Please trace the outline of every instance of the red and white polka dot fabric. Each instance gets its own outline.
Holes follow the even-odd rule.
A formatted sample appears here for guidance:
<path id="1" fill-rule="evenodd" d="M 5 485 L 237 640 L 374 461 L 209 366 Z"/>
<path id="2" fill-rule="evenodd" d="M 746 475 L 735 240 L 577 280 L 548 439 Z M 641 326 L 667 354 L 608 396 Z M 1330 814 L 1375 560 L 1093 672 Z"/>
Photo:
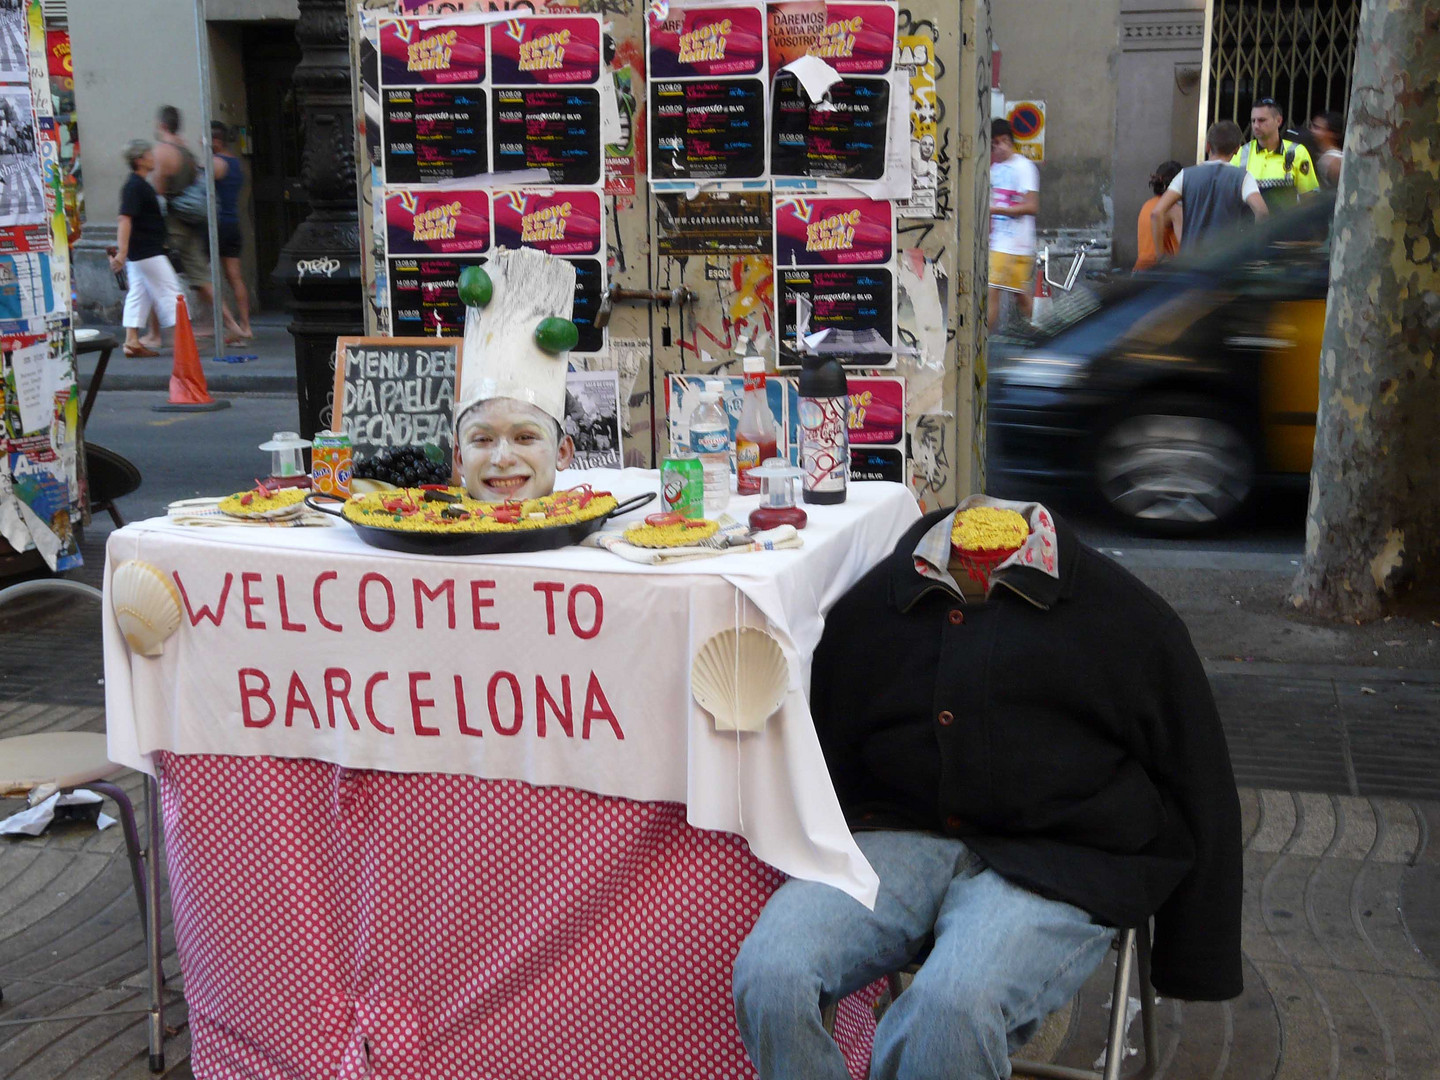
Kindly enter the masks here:
<path id="1" fill-rule="evenodd" d="M 465 777 L 355 771 L 316 761 L 161 754 L 160 773 L 172 907 L 190 1017 L 193 1070 L 203 1080 L 353 1080 L 591 1080 L 683 1080 L 754 1077 L 735 1027 L 729 977 L 738 947 L 782 875 L 754 858 L 736 836 L 691 828 L 679 804 L 633 802 L 579 791 Z M 854 1076 L 863 1080 L 868 1066 L 876 985 L 842 1003 L 835 1031 Z"/>

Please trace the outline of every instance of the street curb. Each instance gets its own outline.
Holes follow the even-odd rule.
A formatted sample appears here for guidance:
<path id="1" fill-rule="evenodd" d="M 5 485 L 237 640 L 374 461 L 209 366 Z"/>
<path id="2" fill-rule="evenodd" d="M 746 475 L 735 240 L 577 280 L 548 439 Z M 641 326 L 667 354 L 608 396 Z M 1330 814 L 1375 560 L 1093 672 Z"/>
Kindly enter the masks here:
<path id="1" fill-rule="evenodd" d="M 1348 683 L 1375 683 L 1440 684 L 1440 668 L 1401 668 L 1355 665 L 1228 661 L 1205 661 L 1203 666 L 1208 676 L 1250 676 L 1271 679 L 1283 678 L 1301 680 L 1332 681 Z"/>
<path id="2" fill-rule="evenodd" d="M 209 391 L 225 393 L 294 394 L 297 382 L 293 376 L 258 373 L 251 375 L 222 372 L 206 372 L 206 384 Z M 161 374 L 137 373 L 117 373 L 108 370 L 101 386 L 106 391 L 155 391 L 168 394 L 170 376 L 168 372 Z M 88 375 L 83 375 L 81 386 L 82 393 L 88 389 L 89 382 Z"/>

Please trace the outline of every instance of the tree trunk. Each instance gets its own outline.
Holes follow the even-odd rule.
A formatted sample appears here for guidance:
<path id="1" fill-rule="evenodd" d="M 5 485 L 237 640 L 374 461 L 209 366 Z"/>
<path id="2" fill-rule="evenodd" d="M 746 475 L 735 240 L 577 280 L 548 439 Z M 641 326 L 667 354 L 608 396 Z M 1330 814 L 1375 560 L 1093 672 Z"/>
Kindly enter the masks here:
<path id="1" fill-rule="evenodd" d="M 1321 360 L 1319 405 L 1304 562 L 1292 586 L 1291 602 L 1300 610 L 1331 617 L 1364 620 L 1381 616 L 1402 590 L 1440 586 L 1440 373 L 1435 364 L 1440 328 L 1440 116 L 1436 90 L 1440 77 L 1440 0 L 1363 0 L 1333 237 L 1331 273 Z"/>

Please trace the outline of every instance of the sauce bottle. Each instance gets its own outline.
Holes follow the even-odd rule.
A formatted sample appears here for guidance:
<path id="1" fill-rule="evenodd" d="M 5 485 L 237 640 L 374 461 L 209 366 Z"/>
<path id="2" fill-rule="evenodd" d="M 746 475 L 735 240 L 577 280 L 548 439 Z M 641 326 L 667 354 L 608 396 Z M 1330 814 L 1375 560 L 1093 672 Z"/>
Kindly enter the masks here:
<path id="1" fill-rule="evenodd" d="M 736 434 L 737 490 L 740 495 L 760 494 L 760 481 L 751 471 L 778 454 L 773 416 L 769 407 L 766 391 L 764 358 L 756 356 L 744 359 L 744 397 Z"/>

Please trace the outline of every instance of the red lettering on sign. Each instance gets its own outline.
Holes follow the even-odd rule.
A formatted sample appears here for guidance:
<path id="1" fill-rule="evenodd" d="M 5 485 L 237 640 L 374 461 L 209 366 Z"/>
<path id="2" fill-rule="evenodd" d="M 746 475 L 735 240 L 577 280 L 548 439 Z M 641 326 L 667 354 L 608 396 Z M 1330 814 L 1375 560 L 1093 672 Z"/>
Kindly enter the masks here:
<path id="1" fill-rule="evenodd" d="M 603 601 L 599 592 L 595 587 L 587 584 L 581 584 L 573 588 L 568 596 L 567 613 L 572 632 L 578 637 L 585 640 L 593 639 L 600 631 L 603 621 Z M 577 615 L 577 595 L 587 595 L 592 598 L 593 608 L 591 624 L 588 630 L 582 630 Z"/>
<path id="2" fill-rule="evenodd" d="M 501 625 L 497 622 L 485 622 L 482 613 L 483 608 L 493 608 L 495 602 L 493 598 L 480 596 L 481 589 L 494 589 L 496 583 L 492 580 L 471 580 L 470 585 L 473 622 L 475 630 L 499 630 Z"/>
<path id="3" fill-rule="evenodd" d="M 341 624 L 334 623 L 328 620 L 322 610 L 321 587 L 327 580 L 334 580 L 338 578 L 338 573 L 334 571 L 325 571 L 318 576 L 313 587 L 313 605 L 318 620 L 325 628 L 334 632 L 340 632 L 344 629 Z"/>
<path id="4" fill-rule="evenodd" d="M 293 719 L 297 708 L 302 708 L 310 714 L 314 728 L 318 731 L 321 726 L 318 714 L 297 672 L 292 671 L 287 692 L 285 723 L 286 728 L 292 726 Z"/>
<path id="5" fill-rule="evenodd" d="M 233 573 L 226 573 L 217 609 L 213 611 L 208 605 L 202 606 L 197 614 L 192 608 L 182 580 L 177 572 L 172 572 L 192 627 L 197 625 L 202 618 L 210 621 L 217 627 L 221 625 L 233 579 Z"/>
<path id="6" fill-rule="evenodd" d="M 262 621 L 252 617 L 252 609 L 263 604 L 263 598 L 252 595 L 251 586 L 261 580 L 260 573 L 244 572 L 241 574 L 242 588 L 242 600 L 245 616 L 245 624 L 247 629 L 266 629 L 266 624 Z"/>
<path id="7" fill-rule="evenodd" d="M 523 724 L 523 706 L 518 681 L 512 673 L 500 671 L 491 676 L 488 687 L 488 707 L 492 724 L 497 734 L 510 736 L 518 734 Z M 501 725 L 497 703 L 497 689 L 502 680 L 508 684 L 513 704 L 513 722 L 508 725 Z"/>
<path id="8" fill-rule="evenodd" d="M 468 724 L 462 675 L 453 675 L 457 716 L 461 733 L 465 735 L 471 735 L 479 737 L 483 736 L 483 728 L 472 728 Z"/>
<path id="9" fill-rule="evenodd" d="M 412 722 L 415 732 L 419 736 L 439 736 L 441 731 L 437 728 L 427 727 L 421 722 L 421 709 L 433 707 L 435 703 L 433 699 L 419 697 L 419 685 L 422 681 L 426 682 L 430 681 L 431 675 L 427 672 L 410 672 L 409 677 L 410 699 L 412 715 Z"/>
<path id="10" fill-rule="evenodd" d="M 338 700 L 343 706 L 346 717 L 353 730 L 359 731 L 359 723 L 348 699 L 353 679 L 347 670 L 340 668 L 327 668 L 324 674 L 327 710 L 329 725 L 332 729 L 336 726 L 335 702 Z"/>
<path id="11" fill-rule="evenodd" d="M 278 604 L 280 613 L 282 630 L 298 632 L 306 632 L 307 628 L 304 624 L 291 622 L 289 618 L 287 598 L 285 586 L 285 580 L 283 575 L 277 575 L 277 584 Z"/>
<path id="12" fill-rule="evenodd" d="M 555 713 L 555 718 L 567 736 L 573 737 L 573 716 L 570 679 L 568 675 L 561 675 L 561 689 L 563 710 L 549 693 L 541 676 L 537 675 L 535 679 L 537 720 L 537 735 L 542 738 L 546 737 L 547 707 Z"/>
<path id="13" fill-rule="evenodd" d="M 362 622 L 368 629 L 378 632 L 385 632 L 393 625 L 395 617 L 395 602 L 393 588 L 388 579 L 381 574 L 371 571 L 361 578 L 359 586 L 359 603 Z M 383 587 L 386 603 L 386 614 L 384 620 L 376 621 L 370 617 L 368 602 L 368 586 L 378 581 Z"/>
<path id="14" fill-rule="evenodd" d="M 243 725 L 248 728 L 263 728 L 274 720 L 276 713 L 276 707 L 269 695 L 270 681 L 261 670 L 253 668 L 242 668 L 238 673 Z M 251 701 L 256 698 L 262 700 L 268 708 L 268 715 L 258 719 L 252 714 Z M 259 686 L 251 687 L 248 682 L 251 677 L 258 680 Z"/>
<path id="15" fill-rule="evenodd" d="M 611 727 L 617 739 L 623 741 L 625 737 L 616 717 L 607 700 L 596 675 L 592 672 L 587 686 L 583 717 L 582 738 L 589 740 L 592 720 L 604 721 Z"/>
<path id="16" fill-rule="evenodd" d="M 422 600 L 435 600 L 444 594 L 447 606 L 448 629 L 456 630 L 455 599 L 455 584 L 453 580 L 442 581 L 433 591 L 420 579 L 413 579 L 413 585 L 416 625 L 417 629 L 424 629 L 424 620 Z"/>
<path id="17" fill-rule="evenodd" d="M 547 625 L 547 631 L 550 636 L 554 636 L 556 632 L 556 620 L 554 606 L 554 593 L 564 591 L 564 583 L 556 582 L 548 582 L 540 581 L 533 584 L 533 590 L 545 594 Z"/>
<path id="18" fill-rule="evenodd" d="M 377 672 L 367 680 L 364 693 L 365 707 L 368 721 L 377 729 L 386 734 L 394 735 L 394 729 L 381 723 L 375 713 L 373 701 L 374 689 L 379 682 L 388 681 L 389 677 L 388 672 Z"/>

